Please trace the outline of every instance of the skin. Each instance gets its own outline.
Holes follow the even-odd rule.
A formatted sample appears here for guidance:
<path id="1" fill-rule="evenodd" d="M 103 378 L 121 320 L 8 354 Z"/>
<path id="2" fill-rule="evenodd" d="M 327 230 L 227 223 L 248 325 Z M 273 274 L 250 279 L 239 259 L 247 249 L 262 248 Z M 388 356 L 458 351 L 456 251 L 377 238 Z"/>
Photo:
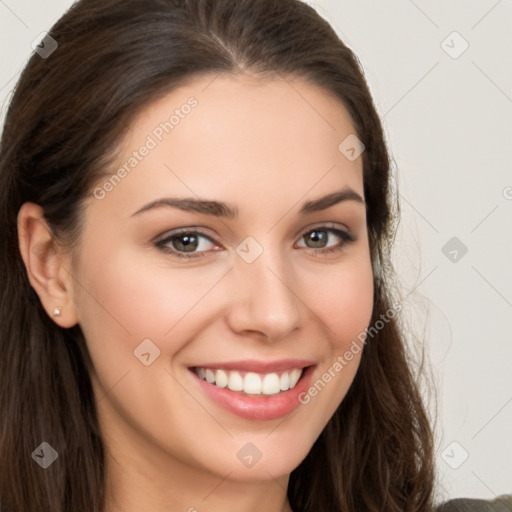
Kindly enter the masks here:
<path id="1" fill-rule="evenodd" d="M 337 147 L 355 129 L 343 104 L 326 91 L 300 79 L 258 78 L 246 74 L 199 77 L 148 106 L 135 118 L 107 178 L 117 170 L 168 115 L 194 95 L 199 104 L 103 199 L 88 196 L 80 242 L 72 251 L 56 244 L 38 206 L 27 202 L 19 212 L 20 248 L 30 280 L 48 314 L 63 328 L 80 323 L 94 364 L 91 374 L 107 454 L 108 512 L 162 511 L 291 511 L 285 495 L 290 472 L 299 465 L 344 397 L 358 369 L 360 353 L 308 404 L 300 406 L 284 419 L 261 421 L 243 419 L 211 402 L 194 381 L 187 367 L 202 363 L 247 359 L 270 360 L 294 357 L 316 361 L 314 383 L 369 325 L 373 304 L 373 279 L 364 204 L 349 200 L 306 216 L 297 214 L 303 203 L 349 187 L 364 198 L 361 157 L 350 162 Z M 226 202 L 238 208 L 238 219 L 226 219 L 164 207 L 133 216 L 145 204 L 164 197 L 197 197 Z M 204 257 L 186 261 L 155 247 L 155 242 L 181 227 L 198 228 L 211 238 L 200 238 Z M 323 246 L 303 236 L 313 228 L 327 225 L 347 231 L 357 239 L 349 244 L 327 230 L 327 247 L 343 246 L 340 251 L 321 254 Z M 148 337 L 160 349 L 160 356 L 146 367 L 134 355 L 135 348 Z M 250 265 L 235 250 L 250 235 L 264 250 Z M 249 469 L 236 456 L 247 442 L 255 444 L 263 457 Z M 51 315 L 57 306 L 63 306 L 60 317 Z M 179 237 L 171 248 L 183 251 Z"/>

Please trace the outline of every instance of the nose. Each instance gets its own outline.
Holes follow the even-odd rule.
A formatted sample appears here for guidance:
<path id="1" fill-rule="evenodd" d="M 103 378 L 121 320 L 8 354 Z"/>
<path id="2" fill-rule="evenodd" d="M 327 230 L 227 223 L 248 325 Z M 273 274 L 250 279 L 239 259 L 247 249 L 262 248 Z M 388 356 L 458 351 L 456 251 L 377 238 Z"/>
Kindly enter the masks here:
<path id="1" fill-rule="evenodd" d="M 237 255 L 233 270 L 230 274 L 230 287 L 232 291 L 227 320 L 232 330 L 247 337 L 247 333 L 257 333 L 267 341 L 272 342 L 284 338 L 300 326 L 304 316 L 304 304 L 292 285 L 294 281 L 293 270 L 288 262 L 276 251 L 266 249 L 255 261 L 249 263 Z"/>

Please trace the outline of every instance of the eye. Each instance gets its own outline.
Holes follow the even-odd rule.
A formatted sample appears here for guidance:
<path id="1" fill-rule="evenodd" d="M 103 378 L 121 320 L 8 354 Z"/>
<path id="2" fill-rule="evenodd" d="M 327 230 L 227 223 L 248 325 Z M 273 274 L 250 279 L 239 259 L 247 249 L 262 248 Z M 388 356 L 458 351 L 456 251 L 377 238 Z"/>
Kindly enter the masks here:
<path id="1" fill-rule="evenodd" d="M 156 247 L 160 248 L 163 252 L 169 253 L 180 258 L 196 258 L 204 256 L 203 253 L 207 251 L 209 243 L 214 244 L 211 238 L 205 234 L 199 231 L 193 231 L 186 228 L 172 234 L 160 241 L 156 242 Z M 201 242 L 201 239 L 208 241 L 206 242 Z"/>
<path id="2" fill-rule="evenodd" d="M 208 247 L 210 245 L 210 250 L 220 250 L 211 248 L 217 246 L 209 236 L 202 232 L 188 228 L 184 228 L 176 232 L 172 233 L 160 241 L 155 242 L 155 246 L 164 252 L 180 258 L 190 259 L 203 257 L 209 252 Z M 345 248 L 346 244 L 351 243 L 355 241 L 355 237 L 347 232 L 337 228 L 328 226 L 319 226 L 308 231 L 302 235 L 301 240 L 305 240 L 306 243 L 313 244 L 313 247 L 305 247 L 315 256 L 340 251 Z M 340 240 L 336 245 L 330 246 L 327 244 L 334 238 Z"/>
<path id="3" fill-rule="evenodd" d="M 320 226 L 314 228 L 303 235 L 301 239 L 306 241 L 306 243 L 312 243 L 314 247 L 308 247 L 315 256 L 319 253 L 322 254 L 335 252 L 343 250 L 346 244 L 351 243 L 355 241 L 355 237 L 349 233 L 338 228 L 326 226 Z M 327 244 L 333 239 L 337 238 L 342 241 L 332 247 Z"/>

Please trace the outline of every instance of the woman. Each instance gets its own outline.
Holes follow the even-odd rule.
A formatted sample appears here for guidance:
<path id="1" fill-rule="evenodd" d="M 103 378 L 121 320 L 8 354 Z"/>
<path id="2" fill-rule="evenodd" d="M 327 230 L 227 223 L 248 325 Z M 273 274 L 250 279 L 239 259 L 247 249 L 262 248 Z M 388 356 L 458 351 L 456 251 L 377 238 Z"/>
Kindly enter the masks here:
<path id="1" fill-rule="evenodd" d="M 381 126 L 356 57 L 312 8 L 296 0 L 80 0 L 57 22 L 24 69 L 6 116 L 0 156 L 2 320 L 0 492 L 2 511 L 217 511 L 424 511 L 433 508 L 433 435 L 410 367 L 398 318 L 401 305 L 391 294 L 392 268 L 388 257 L 396 219 L 388 157 Z"/>

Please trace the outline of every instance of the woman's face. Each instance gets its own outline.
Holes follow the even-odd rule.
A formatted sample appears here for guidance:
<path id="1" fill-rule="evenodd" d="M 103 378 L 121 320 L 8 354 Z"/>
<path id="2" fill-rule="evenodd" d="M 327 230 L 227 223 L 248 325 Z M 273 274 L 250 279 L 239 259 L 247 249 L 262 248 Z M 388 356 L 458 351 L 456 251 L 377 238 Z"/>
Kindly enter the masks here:
<path id="1" fill-rule="evenodd" d="M 196 79 L 150 105 L 133 122 L 114 166 L 87 201 L 81 242 L 74 255 L 74 302 L 94 366 L 92 378 L 104 440 L 119 469 L 127 463 L 144 475 L 171 468 L 179 475 L 207 475 L 241 481 L 260 481 L 287 476 L 304 458 L 345 395 L 354 378 L 361 355 L 353 343 L 370 322 L 373 303 L 373 280 L 366 223 L 361 158 L 340 144 L 355 131 L 345 107 L 324 90 L 302 81 L 212 75 Z M 316 202 L 345 190 L 344 200 Z M 181 208 L 168 203 L 186 199 Z M 198 208 L 196 201 L 212 202 Z M 351 361 L 342 356 L 351 350 Z"/>

